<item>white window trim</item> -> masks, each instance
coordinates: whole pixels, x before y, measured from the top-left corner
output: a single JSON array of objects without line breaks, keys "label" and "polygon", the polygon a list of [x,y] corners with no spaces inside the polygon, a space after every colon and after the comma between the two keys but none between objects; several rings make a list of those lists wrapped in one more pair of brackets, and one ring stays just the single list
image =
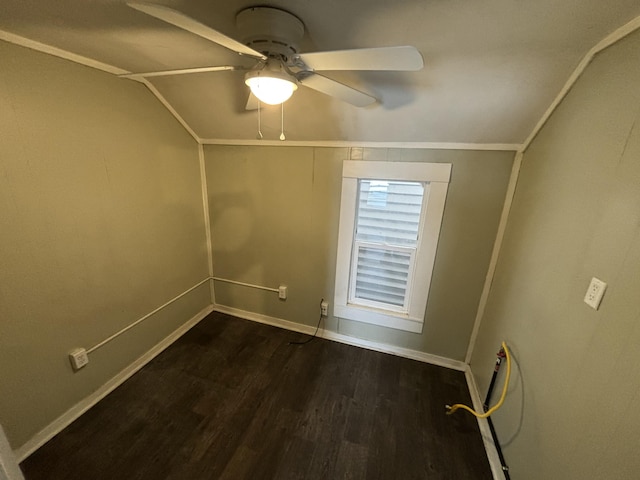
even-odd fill
[{"label": "white window trim", "polygon": [[[447,192],[451,174],[451,164],[434,163],[349,161],[344,161],[335,285],[334,314],[342,318],[418,333],[422,333],[428,297]],[[407,313],[397,312],[349,303],[349,281],[351,273],[351,257],[353,249],[358,181],[360,179],[415,181],[429,182],[427,206],[416,252],[416,267],[413,277],[412,293]]]}]

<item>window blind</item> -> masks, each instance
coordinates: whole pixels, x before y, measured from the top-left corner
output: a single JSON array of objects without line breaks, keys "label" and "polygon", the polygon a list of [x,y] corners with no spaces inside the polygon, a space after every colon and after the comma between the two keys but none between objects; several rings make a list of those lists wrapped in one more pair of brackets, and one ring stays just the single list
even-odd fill
[{"label": "window blind", "polygon": [[359,195],[357,207],[353,265],[355,276],[352,287],[352,298],[403,308],[406,307],[409,282],[418,241],[422,206],[425,189],[423,183],[394,181],[360,180],[359,185]]}]

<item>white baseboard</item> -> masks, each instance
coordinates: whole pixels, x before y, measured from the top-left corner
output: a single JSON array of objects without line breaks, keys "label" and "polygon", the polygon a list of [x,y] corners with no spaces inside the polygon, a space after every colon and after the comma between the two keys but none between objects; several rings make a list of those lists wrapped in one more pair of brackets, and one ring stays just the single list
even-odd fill
[{"label": "white baseboard", "polygon": [[22,462],[30,455],[106,396],[123,383],[179,338],[213,311],[213,306],[209,305],[194,316],[111,379],[94,392],[79,402],[47,426],[14,452],[18,462]]},{"label": "white baseboard", "polygon": [[21,471],[14,453],[10,446],[3,429],[0,424],[0,480],[25,480]]},{"label": "white baseboard", "polygon": [[[462,362],[431,354],[387,344],[375,342],[341,334],[329,330],[319,329],[317,336],[323,338],[341,343],[390,354],[460,371],[466,371],[467,366]],[[314,333],[316,327],[304,325],[281,319],[217,304],[213,306],[215,311],[235,316],[241,318],[293,331],[311,335]]]},{"label": "white baseboard", "polygon": [[214,304],[213,309],[214,311],[234,316],[240,318],[289,330],[306,334],[313,334],[315,327],[313,327],[285,320],[260,314],[218,304]]},{"label": "white baseboard", "polygon": [[317,333],[323,338],[346,344],[380,352],[394,355],[414,360],[459,371],[465,371],[466,366],[463,362],[419,351],[382,343],[375,342],[345,335],[326,330],[322,330]]},{"label": "white baseboard", "polygon": [[[487,419],[482,419],[478,418],[477,420],[494,480],[504,480],[504,475],[501,462],[497,452],[496,446],[493,439]],[[483,412],[483,403],[473,374],[469,365],[466,365],[465,372],[465,376],[473,404],[473,408],[478,412]]]}]

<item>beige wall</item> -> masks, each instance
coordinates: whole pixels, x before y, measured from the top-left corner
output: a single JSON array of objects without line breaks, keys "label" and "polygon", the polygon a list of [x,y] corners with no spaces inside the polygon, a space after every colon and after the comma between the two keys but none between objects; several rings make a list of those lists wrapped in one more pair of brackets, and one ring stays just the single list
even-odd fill
[{"label": "beige wall", "polygon": [[[506,338],[518,362],[507,403],[493,418],[514,478],[538,480],[627,479],[638,478],[640,459],[637,453],[640,428],[640,347],[640,61],[640,31],[598,54],[525,154],[520,177],[498,267],[471,365],[483,392],[486,388],[494,356],[501,340]],[[592,275],[609,283],[599,311],[594,311],[582,302]]]},{"label": "beige wall", "polygon": [[62,60],[0,42],[0,207],[0,420],[14,449],[19,447],[53,420],[104,383],[211,302],[206,284],[91,355],[89,366],[74,375],[66,355],[73,347],[90,347],[178,295],[208,276],[205,234],[196,143],[144,86]]},{"label": "beige wall", "polygon": [[451,162],[453,167],[423,334],[415,334],[331,317],[327,322],[327,328],[339,333],[461,360],[465,355],[492,249],[514,154],[507,152],[289,147],[253,147],[207,146],[205,152],[213,250],[214,276],[271,287],[286,284],[289,290],[289,299],[281,302],[275,293],[217,282],[215,288],[217,303],[239,309],[313,326],[318,322],[320,298],[324,297],[332,304],[340,202],[342,162],[346,159],[433,162]]}]

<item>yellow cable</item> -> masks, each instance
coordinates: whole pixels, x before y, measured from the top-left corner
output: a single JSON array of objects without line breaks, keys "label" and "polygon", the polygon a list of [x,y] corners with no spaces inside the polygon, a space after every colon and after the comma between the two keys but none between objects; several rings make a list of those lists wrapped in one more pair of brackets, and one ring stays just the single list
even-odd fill
[{"label": "yellow cable", "polygon": [[505,352],[507,363],[507,371],[502,393],[501,397],[496,404],[484,413],[479,413],[467,406],[462,404],[456,404],[452,406],[446,406],[447,410],[446,414],[450,415],[459,409],[463,409],[466,410],[478,418],[487,418],[501,407],[504,402],[507,393],[511,371],[511,360],[510,353],[505,342],[502,342],[502,347]]}]

